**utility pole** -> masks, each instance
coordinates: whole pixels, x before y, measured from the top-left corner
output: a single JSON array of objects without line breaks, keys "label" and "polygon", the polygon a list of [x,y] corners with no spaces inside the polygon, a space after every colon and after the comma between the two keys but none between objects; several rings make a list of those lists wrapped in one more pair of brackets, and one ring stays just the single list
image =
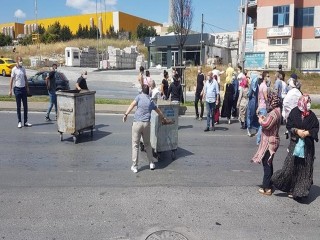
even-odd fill
[{"label": "utility pole", "polygon": [[[245,56],[246,42],[246,34],[247,16],[248,4],[248,0],[244,0],[244,17],[242,17],[242,22],[243,22],[242,26],[241,35],[241,48],[240,59],[239,63],[242,67],[244,69]],[[241,13],[242,11],[242,9],[243,5],[241,8]]]},{"label": "utility pole", "polygon": [[96,1],[96,27],[97,35],[96,33],[97,37],[96,35],[97,39],[97,50],[96,48],[97,54],[97,69],[99,70],[100,61],[99,60],[99,35],[98,20],[98,4],[97,0]]},{"label": "utility pole", "polygon": [[204,65],[203,64],[203,58],[202,60],[203,56],[202,52],[203,48],[203,34],[204,22],[203,18],[204,20],[204,15],[202,14],[201,26],[201,30],[200,43],[200,66]]}]

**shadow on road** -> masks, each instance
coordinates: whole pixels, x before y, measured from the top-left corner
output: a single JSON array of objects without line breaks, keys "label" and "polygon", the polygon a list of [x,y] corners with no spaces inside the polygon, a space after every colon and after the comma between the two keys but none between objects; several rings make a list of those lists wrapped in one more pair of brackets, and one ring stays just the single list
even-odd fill
[{"label": "shadow on road", "polygon": [[33,123],[32,125],[33,127],[40,126],[51,125],[56,123],[52,121],[48,122],[38,123]]},{"label": "shadow on road", "polygon": [[185,126],[178,126],[178,130],[184,129],[188,129],[193,128],[193,125],[187,125]]},{"label": "shadow on road", "polygon": [[[85,130],[81,132],[82,133],[77,136],[77,143],[84,143],[88,142],[97,141],[113,133],[105,131],[103,131],[99,130],[102,128],[107,127],[110,125],[100,124],[98,125],[96,125],[93,131],[93,134],[91,138],[91,130]],[[65,138],[64,141],[74,142],[73,141],[73,137],[72,134],[69,138]]]},{"label": "shadow on road", "polygon": [[[306,198],[304,198],[294,199],[298,202],[302,204],[306,204],[308,205],[310,204],[317,199],[320,195],[320,187],[316,185],[313,185],[310,190],[309,196]],[[284,192],[280,192],[280,193],[273,194],[278,197],[288,197],[288,194]]]},{"label": "shadow on road", "polygon": [[170,165],[173,161],[176,161],[186,156],[194,155],[193,153],[189,151],[182,148],[178,148],[175,152],[175,159],[172,159],[172,151],[161,152],[159,156],[158,165],[157,163],[157,168],[161,169],[165,168]]}]

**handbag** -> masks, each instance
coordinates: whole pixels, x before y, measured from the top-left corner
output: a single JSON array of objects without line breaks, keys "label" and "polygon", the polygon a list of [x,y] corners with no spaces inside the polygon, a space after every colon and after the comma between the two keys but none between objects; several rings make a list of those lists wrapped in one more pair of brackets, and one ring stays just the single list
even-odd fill
[{"label": "handbag", "polygon": [[300,158],[305,158],[305,153],[304,149],[305,143],[304,139],[299,138],[298,142],[297,142],[293,152],[293,155]]}]

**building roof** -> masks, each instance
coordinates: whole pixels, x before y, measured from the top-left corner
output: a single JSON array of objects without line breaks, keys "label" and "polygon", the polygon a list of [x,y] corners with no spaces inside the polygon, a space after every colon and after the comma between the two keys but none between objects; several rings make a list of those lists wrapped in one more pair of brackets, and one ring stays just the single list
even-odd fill
[{"label": "building roof", "polygon": [[[175,47],[179,46],[179,44],[176,38],[176,35],[166,35],[164,36],[146,37],[144,42],[146,47],[152,47],[150,46],[159,47],[166,47],[170,46]],[[184,46],[199,46],[201,42],[201,34],[189,34],[186,41]],[[213,46],[215,42],[215,36],[212,35],[205,32],[202,36],[203,44]]]}]

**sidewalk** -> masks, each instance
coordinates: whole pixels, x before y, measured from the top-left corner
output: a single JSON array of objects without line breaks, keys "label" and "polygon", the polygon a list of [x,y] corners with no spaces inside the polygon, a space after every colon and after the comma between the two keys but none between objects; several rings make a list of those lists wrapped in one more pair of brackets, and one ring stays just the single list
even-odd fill
[{"label": "sidewalk", "polygon": [[[128,107],[128,105],[122,105],[102,104],[96,104],[95,107],[95,112],[98,113],[105,113],[124,114]],[[29,111],[36,112],[44,112],[46,111],[48,106],[48,102],[28,102],[28,105]],[[0,102],[0,111],[16,111],[16,102],[7,101],[4,101]],[[195,115],[195,111],[193,106],[186,106],[188,107],[183,107],[184,109],[184,114],[182,115]],[[320,117],[320,109],[313,109],[312,111],[316,114],[319,119]]]}]

